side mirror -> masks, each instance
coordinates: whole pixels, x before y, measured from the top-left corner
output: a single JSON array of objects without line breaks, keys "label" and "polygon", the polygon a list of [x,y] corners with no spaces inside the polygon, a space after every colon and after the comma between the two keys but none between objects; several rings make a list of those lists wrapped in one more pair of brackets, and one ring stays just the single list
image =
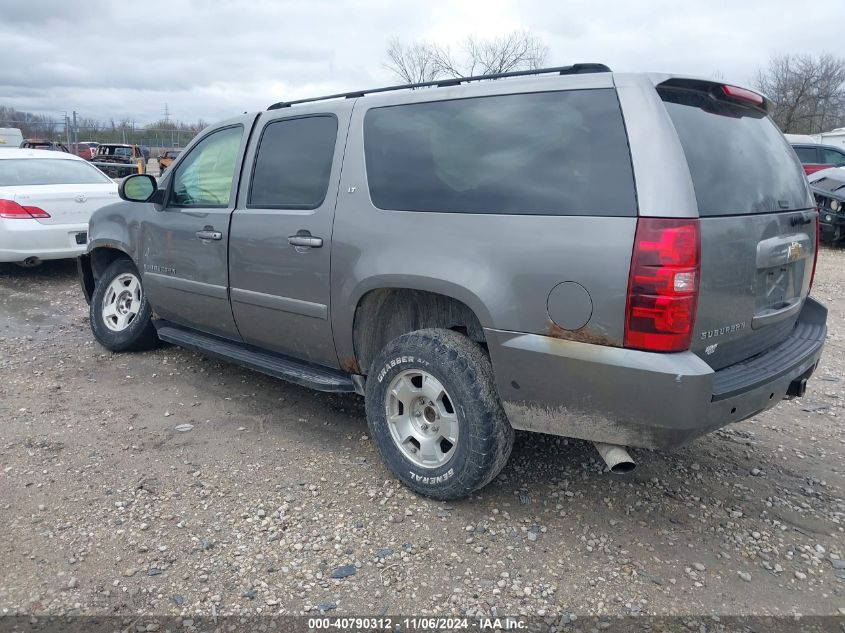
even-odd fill
[{"label": "side mirror", "polygon": [[118,192],[120,197],[124,200],[132,202],[154,202],[153,198],[156,197],[158,190],[155,178],[147,174],[134,174],[127,177],[120,183]]}]

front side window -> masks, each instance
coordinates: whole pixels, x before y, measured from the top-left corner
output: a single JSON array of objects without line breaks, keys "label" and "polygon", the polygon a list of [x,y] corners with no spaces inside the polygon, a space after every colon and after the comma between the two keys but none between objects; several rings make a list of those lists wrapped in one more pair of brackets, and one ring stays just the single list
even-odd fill
[{"label": "front side window", "polygon": [[802,164],[812,164],[817,162],[816,149],[815,147],[793,147],[799,159]]},{"label": "front side window", "polygon": [[229,204],[233,178],[243,132],[241,125],[214,132],[200,141],[180,164],[174,177],[171,203],[177,206],[225,206]]},{"label": "front side window", "polygon": [[337,119],[333,116],[314,116],[270,122],[264,130],[259,145],[247,205],[251,207],[313,209],[319,207],[325,198],[328,188],[337,134]]},{"label": "front side window", "polygon": [[593,89],[494,96],[430,102],[375,108],[366,113],[364,124],[365,155],[370,196],[376,207],[389,210],[497,214],[636,216],[637,209],[630,155],[619,103],[614,89]]}]

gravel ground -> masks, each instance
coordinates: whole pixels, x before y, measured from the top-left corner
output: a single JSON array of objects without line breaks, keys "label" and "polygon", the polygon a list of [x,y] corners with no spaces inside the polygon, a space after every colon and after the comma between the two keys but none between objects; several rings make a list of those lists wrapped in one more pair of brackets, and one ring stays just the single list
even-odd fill
[{"label": "gravel ground", "polygon": [[112,354],[92,342],[85,305],[70,262],[49,263],[36,270],[0,267],[0,531],[0,613],[25,614],[304,614],[581,614],[845,614],[845,520],[843,455],[845,251],[825,249],[820,257],[815,292],[830,308],[830,333],[824,358],[805,398],[779,404],[774,410],[714,433],[674,452],[633,451],[640,468],[625,478],[607,475],[589,443],[519,433],[512,458],[500,477],[472,499],[456,503],[431,502],[401,488],[382,464],[367,433],[362,400],[356,396],[319,394],[169,346],[143,354]]}]

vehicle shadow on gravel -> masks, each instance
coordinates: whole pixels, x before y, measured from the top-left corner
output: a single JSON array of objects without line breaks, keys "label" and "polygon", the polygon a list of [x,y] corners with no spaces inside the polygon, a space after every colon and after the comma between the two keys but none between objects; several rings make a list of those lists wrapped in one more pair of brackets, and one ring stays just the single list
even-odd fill
[{"label": "vehicle shadow on gravel", "polygon": [[35,280],[49,280],[58,281],[70,279],[76,276],[76,261],[73,259],[48,260],[35,267],[24,267],[11,263],[0,263],[0,279],[10,280],[16,283],[24,283]]}]

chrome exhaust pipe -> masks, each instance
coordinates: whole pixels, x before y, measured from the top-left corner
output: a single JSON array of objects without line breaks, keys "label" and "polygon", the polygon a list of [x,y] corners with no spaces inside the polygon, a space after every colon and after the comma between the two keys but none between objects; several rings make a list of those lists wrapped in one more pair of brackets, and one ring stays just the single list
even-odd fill
[{"label": "chrome exhaust pipe", "polygon": [[625,474],[631,472],[636,468],[636,464],[624,446],[597,442],[594,442],[594,446],[612,473],[617,474]]}]

